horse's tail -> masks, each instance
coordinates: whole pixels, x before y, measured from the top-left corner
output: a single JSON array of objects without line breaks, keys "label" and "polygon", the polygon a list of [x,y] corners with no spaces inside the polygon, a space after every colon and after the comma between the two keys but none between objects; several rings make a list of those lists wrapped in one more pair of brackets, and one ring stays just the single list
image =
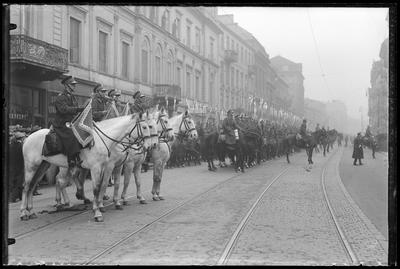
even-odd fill
[{"label": "horse's tail", "polygon": [[[44,160],[40,163],[40,164],[38,168],[36,170],[32,178],[29,183],[29,189],[33,189],[36,185],[42,178],[43,177],[50,166],[51,164],[48,162]],[[24,170],[26,169],[24,166]],[[26,183],[25,181],[24,185]]]}]

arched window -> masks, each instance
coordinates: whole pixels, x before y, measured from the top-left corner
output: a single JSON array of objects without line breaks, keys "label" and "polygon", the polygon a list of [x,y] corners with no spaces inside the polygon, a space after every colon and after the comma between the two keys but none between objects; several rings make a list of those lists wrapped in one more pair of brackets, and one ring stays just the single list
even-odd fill
[{"label": "arched window", "polygon": [[172,53],[170,50],[168,53],[166,67],[166,76],[167,74],[166,80],[168,84],[173,84],[173,58]]},{"label": "arched window", "polygon": [[149,68],[150,70],[149,61],[149,44],[147,39],[145,37],[145,39],[142,44],[141,49],[141,79],[143,83],[148,83],[149,81]]},{"label": "arched window", "polygon": [[162,55],[160,45],[157,45],[156,51],[155,54],[155,79],[154,83],[159,84],[160,84],[161,80],[161,61]]}]

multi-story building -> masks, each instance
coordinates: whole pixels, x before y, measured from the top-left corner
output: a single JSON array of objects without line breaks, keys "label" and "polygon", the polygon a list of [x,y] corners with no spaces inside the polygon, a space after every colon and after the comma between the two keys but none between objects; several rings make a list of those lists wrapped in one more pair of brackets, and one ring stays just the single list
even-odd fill
[{"label": "multi-story building", "polygon": [[388,39],[387,37],[383,43],[382,42],[380,53],[380,60],[374,62],[372,66],[371,72],[371,76],[370,80],[371,86],[368,90],[369,94],[368,95],[368,109],[369,123],[372,133],[376,135],[381,134],[386,134],[387,136],[388,130]]},{"label": "multi-story building", "polygon": [[291,96],[290,109],[291,112],[301,117],[303,116],[304,106],[304,86],[303,84],[304,78],[302,74],[302,63],[295,63],[281,56],[276,56],[271,59],[271,63],[273,67],[276,71],[279,77],[281,77],[289,86],[289,95]]},{"label": "multi-story building", "polygon": [[37,125],[45,126],[53,119],[55,111],[53,104],[54,98],[62,89],[61,81],[67,74],[74,76],[79,83],[76,89],[79,103],[83,103],[91,94],[95,83],[102,83],[105,88],[119,88],[122,92],[122,101],[128,102],[135,91],[139,90],[146,95],[155,95],[159,101],[167,100],[171,112],[175,100],[186,99],[211,106],[217,106],[217,90],[219,86],[218,74],[219,66],[217,50],[219,46],[219,35],[221,31],[217,24],[208,18],[200,8],[194,7],[130,6],[53,5],[11,5],[10,22],[17,24],[17,29],[11,31],[11,87],[10,124]]},{"label": "multi-story building", "polygon": [[304,101],[304,116],[307,120],[307,125],[308,129],[313,131],[315,128],[318,122],[321,128],[324,126],[326,129],[329,125],[329,117],[327,113],[327,110],[326,103],[319,101],[307,98],[305,98]]},{"label": "multi-story building", "polygon": [[328,116],[329,120],[328,125],[330,129],[335,129],[340,132],[345,132],[347,128],[346,121],[347,123],[347,110],[346,106],[342,101],[338,100],[333,100],[330,102],[326,103],[326,109]]}]

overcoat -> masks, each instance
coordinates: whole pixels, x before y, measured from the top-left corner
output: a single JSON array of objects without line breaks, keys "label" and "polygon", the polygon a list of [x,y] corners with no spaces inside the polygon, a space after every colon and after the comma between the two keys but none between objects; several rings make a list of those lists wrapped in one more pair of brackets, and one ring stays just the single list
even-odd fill
[{"label": "overcoat", "polygon": [[352,158],[359,159],[363,159],[363,148],[362,139],[357,137],[354,140],[354,145]]},{"label": "overcoat", "polygon": [[81,146],[72,131],[72,129],[65,126],[66,122],[71,122],[79,110],[78,104],[76,98],[72,95],[65,91],[59,94],[56,98],[55,103],[56,114],[55,119],[53,125],[54,130],[57,134],[61,141],[62,147],[62,153],[63,153],[70,157],[80,152]]},{"label": "overcoat", "polygon": [[236,143],[234,130],[239,128],[235,120],[228,117],[224,119],[222,125],[223,130],[226,137],[226,141],[224,141],[228,144],[234,144]]}]

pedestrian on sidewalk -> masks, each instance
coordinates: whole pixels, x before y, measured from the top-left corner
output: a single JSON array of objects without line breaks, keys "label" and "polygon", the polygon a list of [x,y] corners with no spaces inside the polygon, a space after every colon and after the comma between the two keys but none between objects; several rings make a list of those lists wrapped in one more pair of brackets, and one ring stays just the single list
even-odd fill
[{"label": "pedestrian on sidewalk", "polygon": [[354,158],[353,166],[354,165],[358,165],[356,164],[357,160],[359,161],[359,165],[363,165],[361,161],[362,158],[363,160],[363,150],[362,137],[360,132],[359,132],[354,140],[354,145],[352,158]]}]

